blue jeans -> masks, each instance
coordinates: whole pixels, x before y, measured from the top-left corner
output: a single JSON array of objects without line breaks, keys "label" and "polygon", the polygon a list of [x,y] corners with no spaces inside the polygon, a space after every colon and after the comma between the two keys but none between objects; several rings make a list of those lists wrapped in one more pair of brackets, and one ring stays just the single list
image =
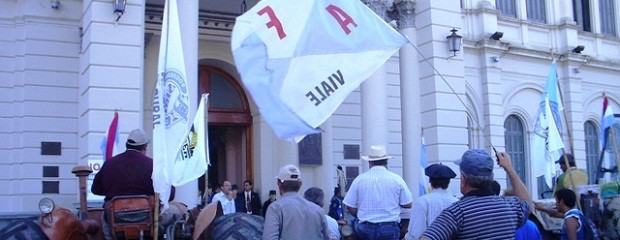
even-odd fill
[{"label": "blue jeans", "polygon": [[355,221],[354,226],[355,233],[358,239],[365,240],[399,240],[400,231],[398,222],[392,222],[374,223],[364,222],[362,223]]}]

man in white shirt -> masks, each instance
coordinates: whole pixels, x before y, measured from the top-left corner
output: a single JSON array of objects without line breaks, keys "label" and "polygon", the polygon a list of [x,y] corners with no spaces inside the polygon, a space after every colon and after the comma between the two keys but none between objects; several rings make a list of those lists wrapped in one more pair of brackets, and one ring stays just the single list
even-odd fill
[{"label": "man in white shirt", "polygon": [[235,203],[233,195],[231,193],[231,185],[230,181],[226,180],[224,180],[220,186],[221,191],[215,195],[214,194],[213,201],[213,202],[217,201],[221,204],[223,212],[224,215],[236,212]]},{"label": "man in white shirt", "polygon": [[356,177],[352,183],[343,202],[351,214],[355,217],[353,227],[356,233],[357,239],[389,239],[398,240],[400,231],[399,227],[401,207],[406,208],[411,208],[413,199],[412,194],[403,179],[398,175],[387,170],[387,160],[391,158],[387,153],[384,146],[380,145],[371,147],[369,156],[363,156],[362,159],[368,161],[370,169]]},{"label": "man in white shirt", "polygon": [[[324,203],[324,193],[320,188],[312,187],[304,192],[304,198],[307,200],[316,204],[323,209]],[[341,236],[338,223],[335,219],[332,218],[326,215],[327,224],[329,232],[329,240],[340,240]]]},{"label": "man in white shirt", "polygon": [[432,192],[419,198],[413,206],[407,233],[404,239],[411,240],[417,240],[426,229],[444,209],[456,202],[458,199],[446,191],[450,182],[450,179],[456,177],[456,174],[450,167],[440,164],[433,164],[425,168],[425,175],[429,177],[429,181],[431,185]]}]

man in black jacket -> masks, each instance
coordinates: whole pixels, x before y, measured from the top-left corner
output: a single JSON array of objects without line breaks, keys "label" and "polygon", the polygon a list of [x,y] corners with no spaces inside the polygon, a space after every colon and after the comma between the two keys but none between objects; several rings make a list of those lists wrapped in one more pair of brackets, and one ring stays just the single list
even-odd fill
[{"label": "man in black jacket", "polygon": [[244,191],[237,194],[237,199],[235,200],[237,207],[236,206],[237,212],[243,212],[256,215],[261,216],[261,202],[258,194],[253,191],[253,186],[251,180],[246,180],[243,184]]}]

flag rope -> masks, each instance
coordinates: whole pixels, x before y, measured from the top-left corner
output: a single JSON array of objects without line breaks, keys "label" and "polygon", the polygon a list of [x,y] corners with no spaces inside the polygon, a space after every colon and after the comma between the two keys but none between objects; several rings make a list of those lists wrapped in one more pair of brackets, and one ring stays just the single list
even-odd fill
[{"label": "flag rope", "polygon": [[[459,96],[454,89],[448,82],[444,77],[435,67],[424,55],[412,42],[409,37],[403,34],[401,34],[402,36],[406,38],[408,42],[424,60],[439,76],[464,107],[468,107],[467,106],[463,100]],[[489,136],[483,131],[481,131],[485,139],[490,145],[494,152],[496,156],[499,159],[498,153]],[[476,119],[472,118],[472,120],[476,125],[479,129],[483,129],[480,124]]]}]

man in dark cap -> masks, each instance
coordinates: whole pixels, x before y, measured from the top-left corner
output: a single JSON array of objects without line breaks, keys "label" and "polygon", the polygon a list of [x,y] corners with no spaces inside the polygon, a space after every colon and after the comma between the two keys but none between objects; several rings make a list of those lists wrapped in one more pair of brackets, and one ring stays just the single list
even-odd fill
[{"label": "man in dark cap", "polygon": [[[589,184],[588,183],[588,177],[586,172],[582,170],[577,168],[575,163],[574,156],[569,153],[562,155],[556,162],[560,165],[560,167],[563,172],[556,180],[556,185],[554,188],[554,197],[558,191],[562,189],[569,189],[576,193],[577,187]],[[559,218],[564,218],[564,212],[558,211],[557,209],[547,208],[541,203],[535,203],[535,208],[540,211],[544,212],[548,214],[552,217]],[[577,201],[579,200],[577,197]]]},{"label": "man in dark cap", "polygon": [[489,189],[494,177],[494,162],[490,155],[482,150],[473,149],[466,151],[455,163],[460,167],[460,189],[463,196],[460,200],[443,210],[423,233],[420,239],[424,240],[429,239],[433,240],[444,239],[515,239],[516,229],[524,225],[530,213],[531,196],[512,165],[510,157],[506,152],[497,154],[498,165],[504,169],[514,190],[515,196],[497,196]]},{"label": "man in dark cap", "polygon": [[440,164],[433,164],[425,168],[425,175],[429,177],[429,181],[431,185],[432,192],[421,197],[416,202],[412,208],[410,220],[407,233],[404,239],[415,239],[417,240],[426,229],[444,209],[448,207],[458,200],[458,199],[446,191],[450,182],[450,178],[455,178],[456,174],[450,167]]},{"label": "man in dark cap", "polygon": [[588,183],[588,177],[586,172],[576,167],[575,160],[573,154],[567,153],[559,158],[556,162],[560,165],[560,167],[563,172],[557,179],[557,183],[554,189],[554,193],[561,189],[565,188],[569,188],[575,192],[576,192],[578,186],[587,185]]},{"label": "man in dark cap", "polygon": [[265,214],[269,205],[273,202],[276,201],[276,190],[270,190],[269,192],[269,196],[268,198],[263,204],[261,213],[264,218],[265,216]]}]

